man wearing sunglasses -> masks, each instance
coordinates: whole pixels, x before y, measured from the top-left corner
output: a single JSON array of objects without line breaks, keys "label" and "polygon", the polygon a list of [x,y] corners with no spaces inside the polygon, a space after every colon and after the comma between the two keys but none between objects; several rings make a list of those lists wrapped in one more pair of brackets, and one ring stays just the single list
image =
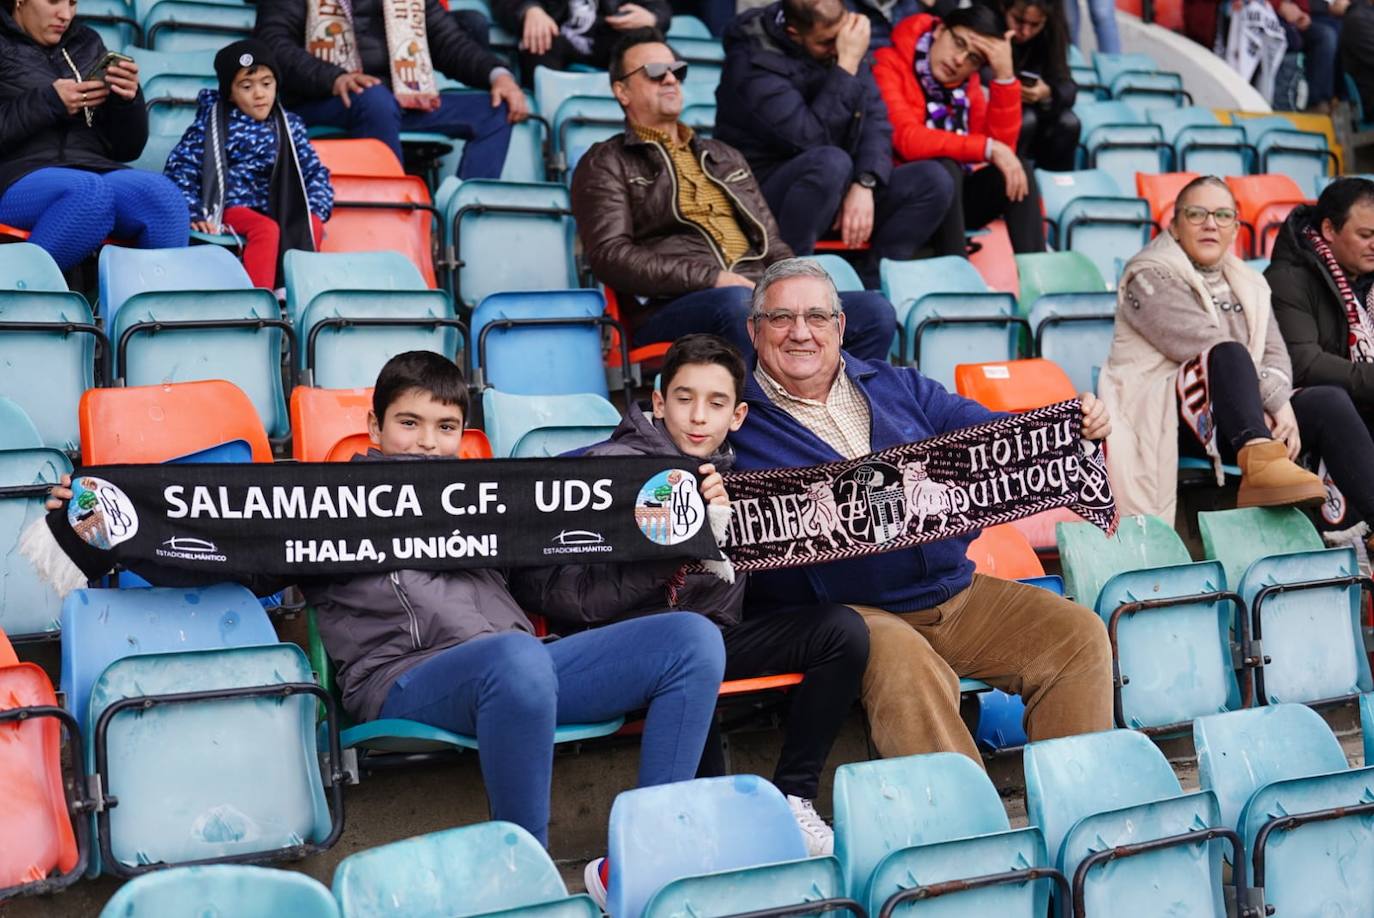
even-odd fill
[{"label": "man wearing sunglasses", "polygon": [[946,216],[954,190],[952,176],[938,163],[928,160],[892,166],[891,124],[868,62],[870,23],[861,13],[847,12],[841,0],[779,0],[739,15],[724,36],[726,59],[719,89],[715,136],[739,149],[749,161],[788,245],[800,256],[813,253],[818,239],[833,233],[851,250],[869,246],[858,266],[867,287],[879,287],[879,259],[912,259]]},{"label": "man wearing sunglasses", "polygon": [[[572,183],[572,207],[582,244],[595,277],[614,290],[635,346],[674,340],[690,332],[722,335],[748,355],[753,351],[746,329],[750,291],[769,264],[792,256],[744,156],[720,140],[699,137],[680,121],[687,68],[656,29],[626,33],[611,54],[611,87],[627,118],[624,133],[594,145],[580,158]],[[842,295],[848,324],[843,346],[860,357],[882,358],[891,346],[896,314],[878,291],[857,291]]]}]

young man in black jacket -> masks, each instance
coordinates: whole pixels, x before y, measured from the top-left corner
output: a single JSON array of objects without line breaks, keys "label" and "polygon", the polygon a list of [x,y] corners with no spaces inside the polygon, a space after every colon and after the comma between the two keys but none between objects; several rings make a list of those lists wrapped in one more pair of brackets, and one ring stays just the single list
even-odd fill
[{"label": "young man in black jacket", "polygon": [[[335,0],[259,0],[255,36],[271,49],[282,70],[283,103],[311,126],[342,127],[350,136],[382,139],[401,159],[400,131],[431,131],[467,141],[458,171],[459,178],[499,178],[510,140],[510,124],[527,118],[528,102],[507,68],[466,33],[460,24],[435,0],[424,0],[424,20],[409,27],[423,37],[428,48],[408,47],[404,60],[393,60],[388,33],[397,18],[388,16],[387,0],[353,0],[344,7]],[[407,67],[427,67],[431,60],[434,69],[471,87],[490,90],[490,97],[475,93],[411,92],[393,85],[393,73],[407,73]],[[307,38],[307,25],[316,23],[319,36]]]},{"label": "young man in black jacket", "polygon": [[868,287],[876,287],[879,258],[911,259],[943,220],[954,193],[951,175],[936,162],[920,161],[893,167],[890,120],[868,63],[870,23],[861,13],[847,12],[841,0],[780,0],[738,16],[725,34],[726,61],[717,97],[716,137],[740,150],[748,159],[787,244],[798,256],[813,253],[818,239],[835,229],[847,247],[872,246],[860,269]]}]

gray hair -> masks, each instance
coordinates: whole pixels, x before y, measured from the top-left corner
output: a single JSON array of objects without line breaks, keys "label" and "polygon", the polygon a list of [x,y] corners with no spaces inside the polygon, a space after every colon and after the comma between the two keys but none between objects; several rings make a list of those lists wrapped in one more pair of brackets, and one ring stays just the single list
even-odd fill
[{"label": "gray hair", "polygon": [[828,286],[831,311],[837,314],[842,311],[842,303],[832,277],[826,269],[816,259],[795,257],[776,262],[769,266],[762,277],[755,286],[752,294],[750,319],[755,321],[762,313],[768,291],[774,285],[782,281],[798,277],[824,280]]}]

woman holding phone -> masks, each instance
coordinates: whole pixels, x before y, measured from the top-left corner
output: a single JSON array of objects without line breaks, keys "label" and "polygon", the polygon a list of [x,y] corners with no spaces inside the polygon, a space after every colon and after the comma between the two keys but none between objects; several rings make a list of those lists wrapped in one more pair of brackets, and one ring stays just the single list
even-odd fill
[{"label": "woman holding phone", "polygon": [[31,241],[47,250],[64,271],[77,265],[110,235],[145,248],[186,246],[189,232],[182,195],[163,175],[129,169],[123,164],[138,157],[148,138],[148,122],[136,64],[130,57],[110,54],[95,31],[74,23],[76,0],[0,0],[0,223],[31,231]]},{"label": "woman holding phone", "polygon": [[1012,33],[1013,61],[1019,81],[1022,100],[1022,127],[1019,137],[1018,154],[1040,168],[1053,171],[1072,171],[1081,125],[1072,110],[1077,91],[1068,63],[1068,43],[1063,0],[1014,0],[1006,10],[1006,25]]}]

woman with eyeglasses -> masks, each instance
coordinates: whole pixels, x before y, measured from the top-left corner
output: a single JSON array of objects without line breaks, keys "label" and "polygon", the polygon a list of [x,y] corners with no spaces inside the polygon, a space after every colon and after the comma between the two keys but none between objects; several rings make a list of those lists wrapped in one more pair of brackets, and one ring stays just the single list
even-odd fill
[{"label": "woman with eyeglasses", "polygon": [[1222,483],[1222,463],[1238,464],[1242,473],[1237,506],[1317,506],[1328,498],[1322,479],[1296,463],[1301,455],[1325,463],[1329,475],[1361,520],[1374,523],[1374,443],[1344,389],[1321,385],[1293,390],[1291,362],[1270,304],[1270,291],[1265,279],[1231,252],[1238,222],[1235,199],[1222,179],[1207,175],[1193,180],[1179,192],[1171,224],[1126,265],[1119,284],[1114,340],[1097,388],[1115,422],[1108,444],[1109,471],[1118,505],[1124,513],[1157,515],[1173,521],[1179,457],[1210,459]]}]

